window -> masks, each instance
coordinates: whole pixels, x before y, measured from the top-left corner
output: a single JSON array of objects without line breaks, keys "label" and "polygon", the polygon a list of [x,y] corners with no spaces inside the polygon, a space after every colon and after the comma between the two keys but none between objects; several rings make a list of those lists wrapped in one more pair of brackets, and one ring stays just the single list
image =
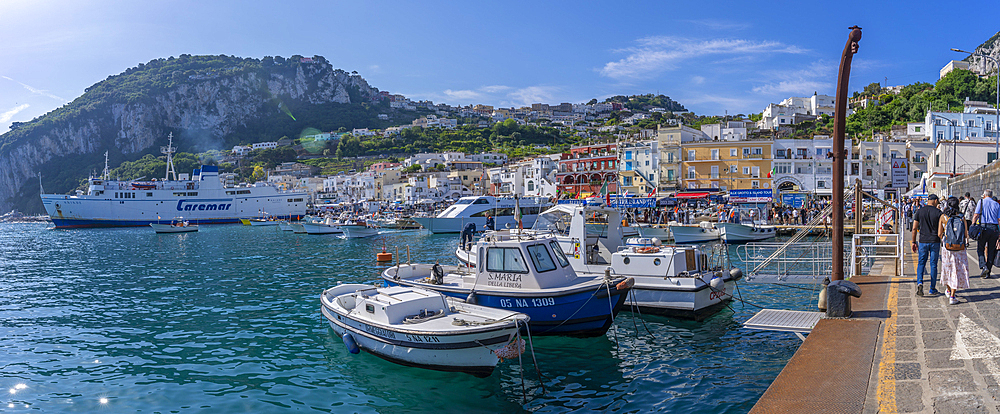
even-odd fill
[{"label": "window", "polygon": [[937,139],[939,140],[943,140],[944,138],[944,132],[942,131],[938,131],[937,134]]},{"label": "window", "polygon": [[688,153],[688,161],[691,161],[695,160],[695,150],[689,150]]},{"label": "window", "polygon": [[716,179],[720,178],[719,177],[719,166],[711,166],[711,178]]},{"label": "window", "polygon": [[536,245],[531,245],[526,248],[536,270],[536,271],[540,273],[553,270],[557,268],[551,256],[546,249],[544,244],[534,244]]},{"label": "window", "polygon": [[977,132],[971,132],[971,137],[977,137]]},{"label": "window", "polygon": [[734,165],[733,165],[731,166],[730,167],[730,173],[737,173],[738,171],[738,166]]},{"label": "window", "polygon": [[667,179],[668,181],[672,181],[674,180],[675,170],[671,169],[669,170],[667,170]]},{"label": "window", "polygon": [[522,255],[518,248],[489,248],[487,251],[487,271],[492,272],[502,272],[527,273],[527,269],[524,263]]},{"label": "window", "polygon": [[696,174],[695,169],[695,167],[689,167],[688,170],[688,179],[695,179]]},{"label": "window", "polygon": [[817,187],[820,188],[826,188],[826,182],[821,180],[819,181],[817,181]]},{"label": "window", "polygon": [[750,148],[742,148],[742,152],[744,156],[746,156],[750,154]]},{"label": "window", "polygon": [[986,121],[985,124],[985,130],[988,131],[992,131],[992,122],[990,121]]},{"label": "window", "polygon": [[752,177],[757,178],[759,178],[760,174],[759,169],[760,168],[755,166],[751,168],[751,173]]},{"label": "window", "polygon": [[758,188],[759,188],[759,181],[755,180],[751,181],[751,188],[755,189]]},{"label": "window", "polygon": [[669,163],[673,163],[674,161],[674,153],[672,152],[668,152],[667,155],[667,162]]},{"label": "window", "polygon": [[743,174],[746,175],[750,175],[750,167],[743,167]]},{"label": "window", "polygon": [[632,152],[630,151],[626,151],[625,154],[625,160],[631,160],[632,158]]},{"label": "window", "polygon": [[763,153],[762,148],[763,147],[753,147],[752,150],[751,154],[754,155],[760,155]]},{"label": "window", "polygon": [[534,191],[534,185],[533,181],[529,181],[528,183],[527,190],[530,191]]},{"label": "window", "polygon": [[970,127],[975,127],[975,121],[973,120],[967,120],[967,126]]},{"label": "window", "polygon": [[646,166],[649,166],[650,165],[650,161],[648,160],[646,160],[645,163]]},{"label": "window", "polygon": [[712,149],[711,152],[711,159],[714,160],[719,160],[719,149]]},{"label": "window", "polygon": [[785,150],[783,149],[778,149],[776,152],[776,158],[780,158],[784,159],[785,157]]},{"label": "window", "polygon": [[918,170],[915,170],[913,174],[913,178],[917,179],[921,178],[921,176],[922,172]]},{"label": "window", "polygon": [[633,166],[632,161],[626,161],[625,164],[625,171],[631,171],[633,170]]},{"label": "window", "polygon": [[632,177],[630,176],[622,176],[622,185],[625,186],[632,186]]},{"label": "window", "polygon": [[960,140],[960,133],[956,131],[954,134],[954,140]]},{"label": "window", "polygon": [[921,127],[919,126],[915,126],[914,128],[914,132],[919,132],[917,133],[921,132]]},{"label": "window", "polygon": [[787,163],[775,163],[775,172],[779,174],[787,174],[791,172],[791,164]]},{"label": "window", "polygon": [[940,156],[939,154],[935,154],[935,167],[940,167]]},{"label": "window", "polygon": [[735,148],[731,148],[730,151],[730,156],[733,157],[737,157],[737,149]]},{"label": "window", "polygon": [[563,268],[569,265],[568,259],[563,252],[556,241],[550,241],[549,243],[550,247],[554,253],[557,260]]}]

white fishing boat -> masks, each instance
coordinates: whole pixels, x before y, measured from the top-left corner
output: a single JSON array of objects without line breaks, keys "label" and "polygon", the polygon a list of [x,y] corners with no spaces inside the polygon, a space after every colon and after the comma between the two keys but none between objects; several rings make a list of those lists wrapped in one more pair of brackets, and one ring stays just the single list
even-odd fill
[{"label": "white fishing boat", "polygon": [[518,235],[500,241],[485,237],[474,245],[477,255],[486,258],[473,267],[463,266],[444,266],[437,264],[398,264],[387,269],[382,274],[383,280],[390,285],[410,286],[433,290],[477,304],[522,312],[530,316],[529,326],[533,335],[562,335],[587,337],[604,335],[624,303],[633,281],[625,277],[601,274],[577,275],[555,238]]},{"label": "white fishing boat", "polygon": [[515,214],[515,209],[519,208],[522,216],[521,227],[530,228],[534,223],[539,212],[552,205],[548,198],[523,198],[516,200],[512,198],[498,198],[491,196],[461,197],[457,202],[434,217],[421,217],[415,216],[411,218],[432,233],[459,233],[470,223],[476,224],[477,229],[486,229],[487,215],[492,217],[494,221],[494,229],[519,228]]},{"label": "white fishing boat", "polygon": [[306,231],[302,222],[293,222],[289,224],[294,234],[306,234]]},{"label": "white fishing boat", "polygon": [[762,225],[755,223],[751,224],[735,223],[717,223],[720,232],[720,236],[723,242],[730,244],[757,241],[773,238],[777,235],[775,226]]},{"label": "white fishing boat", "polygon": [[219,223],[237,223],[240,219],[261,218],[261,210],[278,217],[297,217],[305,214],[308,194],[304,192],[284,191],[268,183],[259,183],[249,186],[232,188],[224,186],[217,166],[202,165],[191,174],[176,174],[172,157],[176,149],[170,144],[160,150],[167,155],[167,173],[163,180],[138,181],[111,180],[106,160],[104,173],[99,177],[90,177],[86,194],[76,195],[52,194],[41,194],[41,201],[56,228],[136,226],[145,226],[158,221],[157,217],[171,217],[182,214],[191,224]]},{"label": "white fishing boat", "polygon": [[318,235],[323,234],[343,234],[344,232],[340,225],[331,217],[324,219],[316,219],[302,222],[305,233]]},{"label": "white fishing boat", "polygon": [[743,276],[740,269],[726,266],[725,250],[714,251],[711,258],[693,246],[662,246],[657,239],[645,239],[638,243],[633,241],[612,255],[610,267],[615,274],[626,275],[636,281],[630,293],[630,302],[636,305],[640,313],[663,315],[700,320],[716,312],[731,301],[738,281]]},{"label": "white fishing boat", "polygon": [[[630,294],[638,306],[638,312],[675,316],[698,320],[718,310],[732,299],[732,288],[743,273],[728,267],[726,251],[713,247],[712,261],[695,246],[661,246],[661,242],[655,238],[621,240],[620,212],[600,204],[568,205],[564,204],[542,212],[533,229],[524,231],[512,230],[485,233],[479,243],[494,243],[506,240],[515,240],[526,235],[539,237],[547,232],[557,239],[560,247],[577,274],[583,276],[596,276],[608,274],[635,278],[636,284]],[[478,264],[478,250],[467,243],[461,243],[455,254],[464,262],[474,265]],[[610,223],[601,233],[595,234],[587,223],[593,220],[601,220]],[[643,257],[634,262],[632,258],[624,259],[642,252]],[[715,287],[711,285],[713,279],[718,277]],[[728,274],[732,270],[739,274]],[[684,263],[674,263],[682,259]],[[714,240],[718,240],[717,232]]]},{"label": "white fishing boat", "polygon": [[347,224],[341,224],[340,227],[347,238],[360,238],[371,237],[379,234],[379,228],[368,224],[364,221],[358,221]]},{"label": "white fishing boat", "polygon": [[192,224],[182,218],[176,218],[170,224],[152,223],[149,224],[156,233],[176,233],[195,232],[199,231],[198,225]]},{"label": "white fishing boat", "polygon": [[361,349],[380,357],[400,364],[442,371],[463,372],[482,377],[490,376],[500,360],[498,356],[514,357],[524,351],[524,344],[518,332],[530,320],[526,314],[469,304],[433,291],[411,287],[394,286],[378,288],[370,285],[344,284],[325,290],[321,296],[321,311],[336,334],[341,337],[350,352],[356,353]]},{"label": "white fishing boat", "polygon": [[703,221],[696,225],[690,225],[674,223],[667,226],[673,237],[674,243],[702,243],[720,240],[720,231],[713,222]]},{"label": "white fishing boat", "polygon": [[662,241],[673,239],[673,236],[668,226],[664,224],[640,224],[636,226],[640,237],[645,238],[656,238]]}]

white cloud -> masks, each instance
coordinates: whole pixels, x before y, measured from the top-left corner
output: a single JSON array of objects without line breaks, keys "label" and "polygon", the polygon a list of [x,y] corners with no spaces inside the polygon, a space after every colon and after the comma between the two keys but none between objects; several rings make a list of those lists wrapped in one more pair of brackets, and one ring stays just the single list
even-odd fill
[{"label": "white cloud", "polygon": [[705,82],[705,78],[701,76],[696,76],[698,75],[691,77],[691,82],[694,84],[702,84]]},{"label": "white cloud", "polygon": [[499,85],[490,85],[479,88],[480,91],[487,93],[493,93],[502,92],[511,89],[509,86]]},{"label": "white cloud", "polygon": [[614,78],[637,78],[648,77],[657,73],[675,68],[684,61],[694,58],[711,55],[723,55],[729,58],[744,57],[764,57],[775,54],[799,54],[807,51],[794,45],[787,45],[774,41],[757,41],[742,39],[721,39],[699,40],[670,36],[654,36],[638,40],[639,46],[618,50],[629,54],[625,58],[618,61],[606,63],[600,72],[603,76]]},{"label": "white cloud", "polygon": [[0,124],[5,124],[11,120],[13,116],[22,111],[26,109],[31,105],[28,104],[21,104],[7,111],[0,114]]},{"label": "white cloud", "polygon": [[815,92],[830,95],[835,93],[835,83],[830,81],[836,79],[836,66],[822,61],[810,63],[806,68],[801,69],[778,71],[771,71],[762,73],[763,77],[770,78],[771,82],[752,88],[753,92],[765,95],[781,94],[786,95],[808,96]]},{"label": "white cloud", "polygon": [[556,87],[546,86],[533,86],[515,90],[507,95],[515,104],[528,106],[534,103],[555,103],[554,95],[560,90]]},{"label": "white cloud", "polygon": [[477,92],[470,90],[454,90],[448,89],[444,91],[444,94],[450,98],[462,100],[467,100],[476,99],[482,96]]}]

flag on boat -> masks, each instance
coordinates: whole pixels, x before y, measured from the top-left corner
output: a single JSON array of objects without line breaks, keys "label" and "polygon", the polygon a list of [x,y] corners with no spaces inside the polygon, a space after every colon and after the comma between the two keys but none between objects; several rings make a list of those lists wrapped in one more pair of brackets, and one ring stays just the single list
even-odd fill
[{"label": "flag on boat", "polygon": [[518,228],[522,230],[523,230],[522,215],[521,211],[519,207],[519,197],[515,196],[515,218],[518,224]]}]

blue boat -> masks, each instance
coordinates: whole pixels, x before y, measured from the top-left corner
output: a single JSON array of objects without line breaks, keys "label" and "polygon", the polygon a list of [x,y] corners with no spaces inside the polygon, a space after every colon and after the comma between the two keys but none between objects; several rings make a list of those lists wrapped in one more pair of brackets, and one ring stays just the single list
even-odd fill
[{"label": "blue boat", "polygon": [[487,257],[474,267],[460,266],[444,266],[437,264],[398,264],[385,270],[382,276],[387,285],[417,287],[435,291],[483,306],[505,309],[526,314],[530,317],[529,326],[533,335],[554,335],[584,337],[600,336],[606,333],[623,304],[634,281],[630,278],[597,276],[582,277],[577,275],[555,238],[548,236],[541,237],[524,236],[501,241],[483,240],[474,245],[479,257]]}]

